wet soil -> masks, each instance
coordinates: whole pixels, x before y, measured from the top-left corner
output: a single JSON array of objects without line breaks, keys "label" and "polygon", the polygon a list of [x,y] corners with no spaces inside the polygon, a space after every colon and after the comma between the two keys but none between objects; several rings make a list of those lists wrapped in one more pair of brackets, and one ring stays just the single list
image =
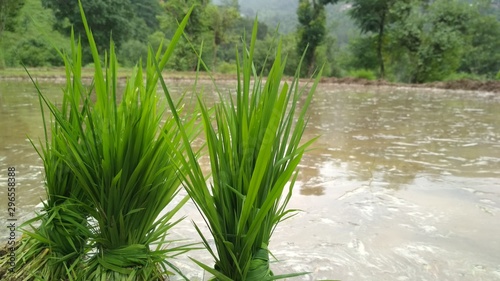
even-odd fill
[{"label": "wet soil", "polygon": [[400,86],[415,88],[436,88],[440,89],[461,90],[479,91],[486,92],[491,92],[500,93],[500,81],[496,81],[490,80],[491,81],[468,80],[445,81],[435,82],[420,84],[412,84],[396,83],[390,82],[383,80],[369,80],[358,78],[352,78],[348,77],[344,78],[326,77],[321,79],[321,82],[325,83],[342,84],[352,84],[356,85],[377,86],[389,86],[402,87]]},{"label": "wet soil", "polygon": [[[488,92],[500,93],[500,81],[495,80],[483,81],[466,79],[453,81],[443,81],[419,84],[396,83],[383,80],[370,80],[359,78],[346,77],[342,78],[330,77],[322,77],[321,83],[357,85],[372,86],[390,86],[399,87],[422,88],[431,88],[457,90],[462,90]],[[34,78],[41,81],[51,81],[62,84],[65,80],[63,69],[57,68],[44,73],[43,70],[35,69],[29,70]],[[166,79],[177,81],[194,80],[197,74],[193,72],[165,72],[164,75]],[[13,73],[5,72],[0,72],[0,80],[29,80],[29,77],[23,72],[18,72]],[[232,81],[236,79],[236,76],[231,74],[212,74],[214,79],[220,81]],[[93,76],[93,71],[83,71],[82,76],[83,80],[91,80]],[[122,73],[118,73],[119,79],[125,81],[130,72],[124,69]],[[197,76],[199,80],[208,80],[213,79],[206,73],[201,73]],[[305,82],[309,79],[303,79]],[[289,76],[289,80],[293,79]]]}]

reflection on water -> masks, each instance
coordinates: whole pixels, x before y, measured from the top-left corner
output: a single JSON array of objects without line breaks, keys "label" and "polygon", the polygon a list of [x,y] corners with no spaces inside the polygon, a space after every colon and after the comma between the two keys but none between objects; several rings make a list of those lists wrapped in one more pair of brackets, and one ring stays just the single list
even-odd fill
[{"label": "reflection on water", "polygon": [[[276,231],[271,247],[273,254],[282,261],[273,265],[276,273],[304,271],[312,272],[296,280],[340,279],[345,280],[500,280],[500,243],[497,237],[500,232],[500,153],[500,96],[484,93],[380,87],[362,87],[321,84],[311,106],[311,117],[305,138],[321,135],[313,149],[304,156],[296,188],[290,207],[303,210],[297,216],[283,223]],[[44,197],[42,163],[26,137],[36,140],[44,136],[37,96],[30,83],[0,81],[0,180],[5,183],[7,166],[15,166],[19,173],[18,205],[20,221],[31,216],[35,205]],[[191,223],[186,220],[174,231],[174,235],[196,239]],[[52,101],[59,101],[61,85],[41,84]],[[192,278],[202,278],[197,267],[180,259],[180,267],[188,271]],[[182,211],[195,221],[202,222],[191,203]],[[199,251],[191,254],[196,258],[208,261],[206,253]],[[5,191],[1,190],[0,206],[6,206]],[[203,96],[208,100],[213,100],[208,85]],[[177,82],[179,89],[189,87],[190,83]]]},{"label": "reflection on water", "polygon": [[328,166],[346,167],[349,171],[349,178],[363,181],[372,179],[375,172],[383,173],[383,179],[392,188],[400,188],[412,182],[418,174],[437,175],[450,175],[470,177],[500,177],[500,120],[497,115],[500,110],[499,97],[466,93],[436,91],[425,92],[413,90],[396,90],[388,88],[365,90],[361,88],[349,88],[345,91],[324,86],[312,105],[309,135],[322,135],[317,144],[317,149],[306,155],[302,170],[305,177],[313,181],[312,185],[307,184],[302,190],[302,194],[323,195],[313,183],[318,176],[323,179],[328,176]]}]

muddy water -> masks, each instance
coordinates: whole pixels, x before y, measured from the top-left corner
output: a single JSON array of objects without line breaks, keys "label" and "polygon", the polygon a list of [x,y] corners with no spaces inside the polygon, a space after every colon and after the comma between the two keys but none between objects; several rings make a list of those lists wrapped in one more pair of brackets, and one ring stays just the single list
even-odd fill
[{"label": "muddy water", "polygon": [[[298,181],[290,207],[302,210],[297,216],[281,224],[276,231],[270,246],[273,253],[281,262],[271,264],[276,274],[291,272],[311,272],[294,280],[500,280],[500,124],[500,96],[486,93],[380,87],[363,87],[323,84],[319,88],[311,107],[311,117],[305,138],[321,135],[314,148],[303,159]],[[30,83],[0,81],[0,180],[6,185],[6,168],[14,165],[18,171],[17,216],[20,222],[32,216],[34,208],[44,196],[42,164],[26,136],[36,140],[44,135],[36,93]],[[186,220],[173,231],[172,238],[184,238],[199,241],[190,221]],[[205,278],[203,272],[185,258],[178,258],[177,263],[193,280]],[[60,99],[60,85],[42,83],[42,87],[53,101]],[[192,204],[188,204],[181,212],[195,221],[202,223]],[[202,250],[190,255],[209,263],[210,257]],[[0,206],[6,206],[5,187],[0,192]],[[1,207],[0,217],[5,223],[7,215],[5,208]],[[176,81],[180,89],[189,86]],[[204,98],[211,99],[209,88]]]}]

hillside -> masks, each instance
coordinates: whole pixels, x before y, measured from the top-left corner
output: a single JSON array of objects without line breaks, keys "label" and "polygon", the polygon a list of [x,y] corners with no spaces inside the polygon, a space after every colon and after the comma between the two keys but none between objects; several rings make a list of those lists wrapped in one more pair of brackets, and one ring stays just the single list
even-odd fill
[{"label": "hillside", "polygon": [[[279,32],[287,34],[295,31],[298,23],[296,14],[299,0],[239,0],[240,13],[248,17],[254,17],[257,15],[259,19],[268,25],[272,29],[279,25]],[[355,25],[347,13],[346,4],[342,2],[335,5],[327,5],[327,26],[330,34],[338,40],[341,45],[347,43],[349,34],[359,34],[359,30]],[[222,0],[213,0],[214,4],[220,5],[228,1]]]},{"label": "hillside", "polygon": [[240,10],[244,15],[252,17],[258,15],[259,19],[266,23],[269,27],[273,28],[280,24],[280,31],[284,33],[288,33],[296,29],[297,23],[296,11],[298,6],[298,1],[282,0],[254,0],[250,1],[240,1]]}]

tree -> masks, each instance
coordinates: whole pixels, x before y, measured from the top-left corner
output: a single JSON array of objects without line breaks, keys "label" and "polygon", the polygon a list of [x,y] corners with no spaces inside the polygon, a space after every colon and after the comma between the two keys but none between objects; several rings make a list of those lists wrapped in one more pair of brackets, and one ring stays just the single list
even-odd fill
[{"label": "tree", "polygon": [[[132,4],[129,0],[87,0],[81,2],[85,11],[88,23],[93,33],[95,41],[100,53],[109,48],[111,34],[114,42],[118,48],[133,35],[133,24],[135,17]],[[77,35],[82,36],[82,42],[87,42],[87,38],[81,17],[79,7],[77,1],[59,0],[42,0],[44,6],[53,10],[56,20],[55,29],[67,34],[69,34],[72,27]],[[87,62],[91,57],[87,54]]]},{"label": "tree", "polygon": [[209,3],[209,0],[169,0],[162,5],[167,14],[161,17],[161,27],[168,29],[172,32],[176,30],[178,21],[179,23],[184,17],[192,6],[195,6],[189,18],[189,22],[184,31],[187,36],[194,42],[197,42],[201,38],[203,33],[207,31],[209,23],[206,16],[206,8]]},{"label": "tree", "polygon": [[456,71],[460,65],[461,60],[465,50],[465,46],[469,44],[467,36],[471,23],[472,13],[471,6],[465,3],[454,0],[437,0],[431,4],[426,15],[422,33],[423,37],[422,44],[419,50],[419,60],[417,71],[415,75],[414,82],[424,82],[443,79]]},{"label": "tree", "polygon": [[349,13],[354,20],[358,25],[363,33],[373,32],[377,34],[377,53],[379,64],[380,77],[384,79],[385,73],[385,69],[383,55],[383,41],[385,29],[388,22],[389,10],[396,0],[352,0],[352,7]]},{"label": "tree", "polygon": [[12,31],[16,23],[15,19],[19,13],[19,12],[24,5],[26,0],[0,0],[0,37],[4,30],[8,30]]},{"label": "tree", "polygon": [[490,77],[494,77],[496,73],[500,68],[500,23],[493,15],[486,15],[484,16],[477,13],[470,13],[473,17],[470,25],[468,34],[470,42],[466,48],[465,53],[467,54],[462,59],[462,64],[458,70],[474,74],[485,75]]},{"label": "tree", "polygon": [[[191,47],[193,46],[198,49],[202,42],[211,40],[207,37],[209,29],[209,21],[206,10],[209,0],[170,0],[165,2],[164,2],[162,6],[165,12],[160,18],[160,26],[162,30],[166,30],[167,37],[170,37],[177,28],[177,25],[185,16],[193,5],[194,7],[189,18],[189,22],[184,30],[184,34],[191,43],[187,42],[184,38],[178,44],[173,56],[168,65],[168,67],[172,67],[176,70],[185,71],[196,70],[198,60]],[[209,52],[206,47],[202,50],[205,57]],[[210,49],[213,44],[209,44]]]},{"label": "tree", "polygon": [[16,16],[12,29],[6,29],[1,36],[0,43],[0,67],[19,67],[21,63],[28,67],[37,66],[59,66],[64,63],[57,53],[53,46],[57,46],[60,50],[67,50],[69,46],[67,37],[53,30],[54,18],[52,11],[43,8],[40,0],[26,0],[24,5]]},{"label": "tree", "polygon": [[311,75],[314,69],[315,63],[315,54],[317,47],[321,45],[325,37],[326,29],[326,24],[325,5],[337,3],[339,0],[299,0],[299,6],[297,10],[298,22],[299,20],[298,33],[299,39],[297,47],[298,55],[301,56],[304,54],[303,74]]},{"label": "tree", "polygon": [[138,19],[139,19],[145,23],[145,26],[149,29],[148,35],[159,29],[159,21],[157,17],[160,14],[161,8],[160,2],[157,0],[132,0],[131,3],[133,7],[134,12]]},{"label": "tree", "polygon": [[240,16],[237,9],[233,4],[226,6],[216,6],[211,4],[207,6],[207,11],[206,11],[209,22],[209,28],[213,35],[213,57],[212,66],[215,70],[217,63],[218,51],[218,47],[232,39],[229,31],[236,22]]},{"label": "tree", "polygon": [[385,77],[384,48],[387,42],[385,37],[387,32],[388,27],[398,23],[405,22],[407,17],[410,15],[413,7],[418,6],[424,8],[430,0],[348,0],[353,4],[349,12],[351,17],[360,28],[362,33],[371,33],[376,35],[376,48],[379,65],[379,75],[382,79]]},{"label": "tree", "polygon": [[[397,22],[391,27],[392,55],[396,56],[396,60],[405,60],[409,74],[409,78],[410,82],[419,83],[444,79],[445,78],[456,71],[460,65],[466,47],[469,43],[468,35],[470,28],[472,11],[469,5],[453,0],[438,0],[429,5],[414,5],[409,14],[404,21]],[[399,52],[398,49],[404,49]]]},{"label": "tree", "polygon": [[351,54],[347,63],[347,67],[352,70],[361,69],[372,70],[375,72],[378,66],[378,59],[376,51],[376,40],[371,36],[362,36],[364,37],[355,38],[351,40],[348,47]]}]

